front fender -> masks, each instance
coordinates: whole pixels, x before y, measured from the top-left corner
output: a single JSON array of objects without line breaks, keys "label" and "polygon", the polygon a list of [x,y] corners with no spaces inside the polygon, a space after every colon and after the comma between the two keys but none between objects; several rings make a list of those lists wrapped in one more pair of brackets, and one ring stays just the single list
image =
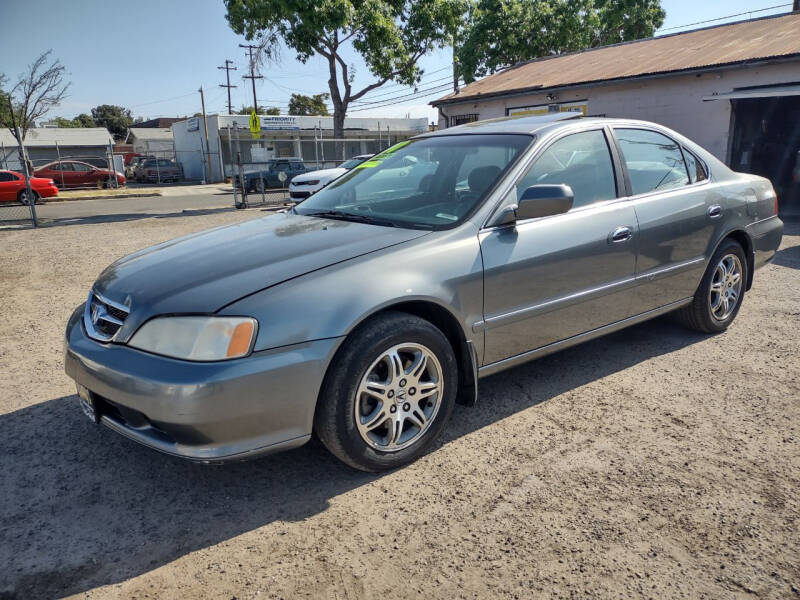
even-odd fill
[{"label": "front fender", "polygon": [[259,331],[254,350],[263,350],[302,342],[346,335],[371,315],[395,304],[411,301],[433,302],[447,310],[458,320],[466,339],[473,342],[478,355],[482,355],[483,337],[472,333],[472,324],[482,319],[483,281],[482,272],[483,268],[477,232],[471,223],[458,228],[440,232],[315,271],[244,298],[224,308],[219,314],[254,316],[259,322]]}]

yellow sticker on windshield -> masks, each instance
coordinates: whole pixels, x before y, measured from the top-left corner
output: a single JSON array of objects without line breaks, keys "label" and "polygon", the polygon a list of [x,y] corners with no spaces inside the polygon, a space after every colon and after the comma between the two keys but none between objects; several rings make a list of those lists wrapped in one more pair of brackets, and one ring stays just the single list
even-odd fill
[{"label": "yellow sticker on windshield", "polygon": [[410,139],[405,141],[400,142],[378,154],[372,157],[372,158],[357,166],[356,169],[371,168],[379,165],[393,154],[410,143]]}]

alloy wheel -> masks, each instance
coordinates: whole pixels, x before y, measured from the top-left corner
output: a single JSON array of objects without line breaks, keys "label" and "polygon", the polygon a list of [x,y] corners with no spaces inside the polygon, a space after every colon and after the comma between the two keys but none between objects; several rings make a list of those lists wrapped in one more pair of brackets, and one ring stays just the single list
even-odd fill
[{"label": "alloy wheel", "polygon": [[354,407],[356,425],[362,439],[372,448],[386,452],[396,452],[413,444],[422,437],[436,417],[442,402],[444,389],[441,365],[435,354],[423,345],[415,343],[404,343],[393,346],[381,354],[367,369],[357,389]]},{"label": "alloy wheel", "polygon": [[724,321],[733,313],[737,306],[741,296],[743,268],[739,257],[733,254],[725,254],[714,270],[709,291],[709,304],[712,316],[718,321]]}]

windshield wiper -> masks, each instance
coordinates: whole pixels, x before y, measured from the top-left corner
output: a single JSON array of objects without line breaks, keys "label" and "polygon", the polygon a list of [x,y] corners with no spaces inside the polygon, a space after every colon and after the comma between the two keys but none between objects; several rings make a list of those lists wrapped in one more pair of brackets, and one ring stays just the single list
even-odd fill
[{"label": "windshield wiper", "polygon": [[306,213],[298,213],[307,216],[335,219],[372,224],[382,226],[396,227],[397,225],[391,220],[374,217],[369,215],[357,214],[341,211],[331,210]]}]

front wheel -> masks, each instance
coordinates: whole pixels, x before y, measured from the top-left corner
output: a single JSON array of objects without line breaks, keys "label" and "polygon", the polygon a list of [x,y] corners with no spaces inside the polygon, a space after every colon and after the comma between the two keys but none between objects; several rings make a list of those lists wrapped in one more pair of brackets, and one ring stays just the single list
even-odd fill
[{"label": "front wheel", "polygon": [[315,431],[327,448],[337,457],[351,466],[364,471],[379,471],[396,467],[412,461],[422,455],[444,429],[454,406],[457,389],[457,363],[450,343],[440,330],[427,321],[406,313],[392,312],[383,314],[359,328],[344,344],[332,362],[324,381],[315,418]]},{"label": "front wheel", "polygon": [[744,251],[738,242],[730,239],[722,243],[713,256],[691,303],[678,311],[677,316],[686,327],[705,333],[716,333],[726,330],[738,313],[744,298],[747,275],[747,263]]}]

